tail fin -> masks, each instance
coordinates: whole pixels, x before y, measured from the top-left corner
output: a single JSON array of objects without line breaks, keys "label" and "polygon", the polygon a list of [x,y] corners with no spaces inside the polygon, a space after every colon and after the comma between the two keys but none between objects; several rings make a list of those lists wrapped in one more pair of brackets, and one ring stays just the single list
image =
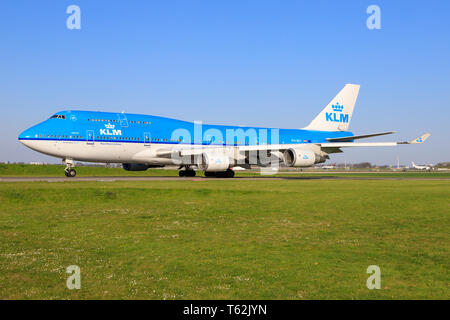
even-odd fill
[{"label": "tail fin", "polygon": [[346,131],[348,129],[360,87],[360,85],[350,84],[346,84],[344,88],[342,89],[308,126],[303,129],[307,130],[330,131]]}]

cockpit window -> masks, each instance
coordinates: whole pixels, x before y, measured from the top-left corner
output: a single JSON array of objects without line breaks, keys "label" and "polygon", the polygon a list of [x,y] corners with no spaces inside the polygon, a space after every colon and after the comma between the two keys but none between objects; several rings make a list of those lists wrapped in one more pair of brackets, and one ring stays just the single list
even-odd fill
[{"label": "cockpit window", "polygon": [[51,119],[55,118],[60,119],[66,119],[66,116],[64,115],[54,115],[49,118]]}]

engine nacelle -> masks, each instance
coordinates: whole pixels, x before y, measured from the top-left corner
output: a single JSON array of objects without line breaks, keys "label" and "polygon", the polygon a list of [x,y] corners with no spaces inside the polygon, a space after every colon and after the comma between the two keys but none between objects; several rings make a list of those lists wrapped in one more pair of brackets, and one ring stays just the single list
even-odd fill
[{"label": "engine nacelle", "polygon": [[127,171],[146,171],[149,167],[149,166],[145,164],[125,163],[123,164],[122,165],[123,169]]},{"label": "engine nacelle", "polygon": [[283,155],[284,164],[289,167],[308,167],[313,165],[318,162],[320,160],[316,157],[315,153],[309,150],[299,149],[295,149],[291,148],[286,150],[285,151]]},{"label": "engine nacelle", "polygon": [[228,156],[222,153],[216,152],[206,152],[201,155],[197,160],[197,165],[199,169],[208,172],[217,172],[226,171],[230,166],[230,161]]}]

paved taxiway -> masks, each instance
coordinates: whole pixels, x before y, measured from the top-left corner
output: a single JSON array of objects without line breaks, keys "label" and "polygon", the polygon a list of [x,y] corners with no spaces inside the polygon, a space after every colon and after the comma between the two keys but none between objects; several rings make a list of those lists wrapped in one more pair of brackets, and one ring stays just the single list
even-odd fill
[{"label": "paved taxiway", "polygon": [[257,181],[284,180],[430,180],[434,181],[445,180],[450,181],[450,178],[438,178],[394,177],[347,177],[328,175],[320,175],[316,176],[280,177],[263,176],[247,177],[223,178],[188,177],[163,177],[165,176],[157,177],[78,177],[74,178],[56,177],[0,177],[0,182],[85,182],[89,181],[102,182],[129,181],[207,181],[223,180],[230,181],[246,181],[250,180]]}]

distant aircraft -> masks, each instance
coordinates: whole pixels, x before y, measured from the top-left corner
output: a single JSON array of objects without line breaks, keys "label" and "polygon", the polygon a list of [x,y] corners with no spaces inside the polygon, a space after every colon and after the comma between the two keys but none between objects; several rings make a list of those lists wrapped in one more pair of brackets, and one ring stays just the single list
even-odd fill
[{"label": "distant aircraft", "polygon": [[322,169],[335,169],[336,167],[336,163],[332,164],[334,165],[329,165],[319,167]]},{"label": "distant aircraft", "polygon": [[413,162],[411,162],[413,168],[419,170],[423,170],[430,171],[432,169],[432,165],[427,166],[425,165],[417,165]]},{"label": "distant aircraft", "polygon": [[273,168],[282,163],[289,167],[309,167],[327,160],[330,154],[342,152],[343,147],[367,147],[396,146],[400,144],[421,144],[431,135],[427,133],[409,142],[353,142],[356,140],[394,133],[387,132],[359,135],[355,135],[348,130],[360,86],[348,83],[318,115],[309,125],[302,129],[287,129],[214,125],[203,125],[196,122],[190,122],[149,115],[84,111],[64,111],[56,113],[47,120],[28,129],[21,133],[18,138],[24,145],[36,151],[52,156],[61,158],[66,166],[64,174],[68,177],[75,177],[75,161],[114,163],[121,163],[124,169],[130,171],[143,171],[153,167],[162,167],[168,165],[179,165],[179,176],[195,176],[195,169],[204,170],[205,176],[234,177],[234,167],[250,168],[251,165]]}]

